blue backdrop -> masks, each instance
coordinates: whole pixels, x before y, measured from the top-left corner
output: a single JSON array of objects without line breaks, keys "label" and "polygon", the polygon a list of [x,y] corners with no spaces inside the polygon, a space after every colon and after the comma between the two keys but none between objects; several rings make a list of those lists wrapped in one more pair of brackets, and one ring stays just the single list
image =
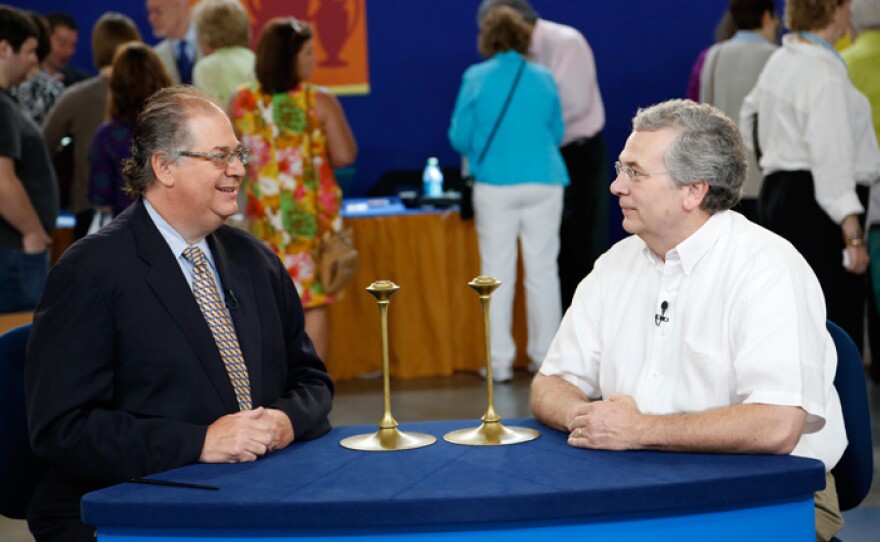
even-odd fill
[{"label": "blue backdrop", "polygon": [[[457,167],[460,159],[449,145],[446,134],[461,75],[468,65],[480,61],[476,48],[476,10],[480,0],[367,0],[367,14],[371,94],[340,98],[360,147],[354,184],[347,195],[363,195],[386,170],[421,169],[428,156],[437,156],[444,167]],[[727,0],[627,0],[607,1],[531,0],[541,17],[571,25],[583,31],[594,51],[607,118],[605,131],[612,160],[621,150],[630,129],[630,120],[637,108],[684,95],[690,69],[698,53],[713,42],[714,27],[727,5]],[[15,5],[44,13],[57,9],[69,11],[80,24],[80,45],[74,63],[91,69],[90,32],[95,20],[106,10],[123,11],[137,21],[146,42],[156,43],[148,24],[143,0],[124,2],[107,0],[29,0]],[[619,236],[616,205],[612,205],[613,238]]]}]

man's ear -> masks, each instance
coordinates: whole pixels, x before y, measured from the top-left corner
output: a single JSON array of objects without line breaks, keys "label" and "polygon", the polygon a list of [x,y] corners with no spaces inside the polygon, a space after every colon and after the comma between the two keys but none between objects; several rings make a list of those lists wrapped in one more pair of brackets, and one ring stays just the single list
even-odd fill
[{"label": "man's ear", "polygon": [[7,59],[11,53],[14,53],[12,46],[8,40],[4,39],[0,39],[0,59]]},{"label": "man's ear", "polygon": [[151,167],[158,182],[167,188],[171,188],[175,185],[174,164],[168,157],[166,153],[162,152],[156,152],[150,157]]},{"label": "man's ear", "polygon": [[708,181],[703,180],[683,186],[686,192],[683,204],[686,211],[690,212],[699,209],[702,202],[708,192]]}]

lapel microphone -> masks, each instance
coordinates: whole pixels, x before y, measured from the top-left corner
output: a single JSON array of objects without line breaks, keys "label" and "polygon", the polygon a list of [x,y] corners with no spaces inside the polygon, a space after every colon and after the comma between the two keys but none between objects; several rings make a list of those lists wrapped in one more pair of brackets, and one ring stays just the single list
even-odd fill
[{"label": "lapel microphone", "polygon": [[668,302],[664,300],[660,306],[660,314],[655,314],[655,325],[659,327],[661,323],[670,321],[668,317],[665,317],[665,313],[669,306]]},{"label": "lapel microphone", "polygon": [[238,301],[235,296],[234,292],[231,288],[226,290],[226,305],[228,309],[232,310],[236,310],[238,307]]}]

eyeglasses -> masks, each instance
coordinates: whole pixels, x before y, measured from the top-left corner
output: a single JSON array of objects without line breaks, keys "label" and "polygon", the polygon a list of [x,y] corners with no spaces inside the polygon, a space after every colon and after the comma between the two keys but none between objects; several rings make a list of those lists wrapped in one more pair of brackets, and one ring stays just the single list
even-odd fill
[{"label": "eyeglasses", "polygon": [[623,174],[632,182],[636,182],[640,179],[668,173],[667,171],[664,171],[648,173],[637,171],[628,166],[623,165],[620,161],[616,161],[614,165],[617,176]]},{"label": "eyeglasses", "polygon": [[248,165],[250,150],[243,146],[234,151],[222,152],[206,152],[184,151],[179,151],[180,156],[199,158],[211,161],[217,168],[226,169],[232,162],[234,157],[238,157],[243,165]]}]

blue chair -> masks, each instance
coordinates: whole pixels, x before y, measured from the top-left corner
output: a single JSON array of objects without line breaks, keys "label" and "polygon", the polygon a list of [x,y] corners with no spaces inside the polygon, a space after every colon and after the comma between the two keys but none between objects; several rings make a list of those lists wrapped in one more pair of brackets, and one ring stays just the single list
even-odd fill
[{"label": "blue chair", "polygon": [[30,444],[26,415],[24,372],[25,354],[26,346],[31,324],[25,324],[0,335],[0,480],[4,480],[0,487],[0,514],[13,519],[25,519],[26,510],[41,477],[42,471],[32,452]]},{"label": "blue chair", "polygon": [[827,327],[834,341],[838,357],[838,364],[834,384],[840,397],[847,437],[849,443],[841,459],[832,471],[835,479],[840,508],[843,511],[857,507],[869,492],[873,475],[873,452],[869,405],[868,401],[864,368],[861,356],[853,340],[837,325],[828,320]]}]

